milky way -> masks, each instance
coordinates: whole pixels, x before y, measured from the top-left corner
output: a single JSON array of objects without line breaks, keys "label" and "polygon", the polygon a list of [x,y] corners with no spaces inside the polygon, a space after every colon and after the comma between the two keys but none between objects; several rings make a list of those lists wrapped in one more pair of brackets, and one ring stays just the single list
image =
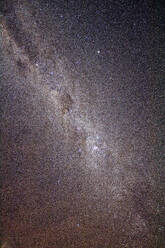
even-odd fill
[{"label": "milky way", "polygon": [[155,150],[157,140],[155,114],[154,86],[152,73],[153,29],[152,18],[154,14],[150,5],[145,0],[135,3],[127,1],[25,1],[11,1],[6,0],[1,23],[2,81],[2,91],[1,104],[3,108],[1,124],[3,154],[2,165],[2,219],[3,225],[2,238],[3,248],[11,246],[17,248],[35,247],[56,248],[60,247],[87,248],[105,247],[122,248],[147,248],[164,247],[162,235],[164,228],[161,220],[162,212],[162,196],[158,183],[161,173],[160,167],[155,168],[156,161]]}]

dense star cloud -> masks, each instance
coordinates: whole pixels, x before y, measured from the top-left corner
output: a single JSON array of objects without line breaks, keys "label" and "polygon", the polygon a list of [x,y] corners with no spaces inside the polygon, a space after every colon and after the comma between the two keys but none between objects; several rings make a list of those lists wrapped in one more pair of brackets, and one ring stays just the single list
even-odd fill
[{"label": "dense star cloud", "polygon": [[[2,110],[0,123],[1,127],[2,155],[1,181],[2,223],[1,247],[26,248],[32,247],[57,248],[63,247],[72,248],[95,248],[99,247],[110,248],[147,248],[164,247],[164,223],[162,223],[164,197],[162,183],[163,170],[160,164],[160,144],[157,152],[161,127],[157,130],[162,92],[161,79],[161,69],[156,61],[161,61],[161,50],[157,45],[161,40],[161,6],[153,6],[149,1],[77,0],[40,0],[32,1],[4,0],[0,26],[1,86],[1,96],[0,103]],[[159,54],[159,59],[154,60],[155,53]],[[153,76],[153,71],[157,71],[157,77]]]}]

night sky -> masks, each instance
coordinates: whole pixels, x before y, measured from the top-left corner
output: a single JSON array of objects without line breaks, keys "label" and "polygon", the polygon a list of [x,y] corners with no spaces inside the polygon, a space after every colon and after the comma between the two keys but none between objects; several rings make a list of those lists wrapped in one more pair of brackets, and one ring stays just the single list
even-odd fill
[{"label": "night sky", "polygon": [[1,111],[1,145],[2,149],[1,184],[1,248],[8,248],[65,248],[163,248],[165,244],[163,236],[164,230],[164,210],[163,169],[161,155],[162,144],[163,102],[162,64],[163,36],[163,5],[159,1],[155,5],[150,1],[110,1],[42,0],[31,1],[5,0],[0,19],[0,51],[1,95],[0,99]]}]

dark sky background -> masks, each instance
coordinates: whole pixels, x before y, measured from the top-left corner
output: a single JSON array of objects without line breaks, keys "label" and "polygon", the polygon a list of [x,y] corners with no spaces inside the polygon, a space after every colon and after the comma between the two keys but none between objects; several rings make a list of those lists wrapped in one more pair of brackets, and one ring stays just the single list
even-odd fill
[{"label": "dark sky background", "polygon": [[[60,23],[60,28],[59,32],[64,36],[64,40],[68,38],[72,51],[72,58],[75,63],[79,65],[81,56],[86,57],[93,57],[93,60],[98,59],[100,62],[105,63],[105,68],[108,63],[112,63],[113,58],[117,64],[121,58],[126,60],[124,61],[130,65],[138,67],[140,70],[145,69],[144,65],[149,53],[148,48],[150,48],[153,28],[152,23],[152,7],[145,1],[136,1],[138,2],[131,1],[69,1],[58,3],[52,0],[51,3],[43,4],[44,11],[46,11],[46,6],[51,9],[52,23],[54,20],[54,26]],[[97,50],[101,51],[100,56],[96,57]],[[78,49],[79,54],[75,54]]]}]

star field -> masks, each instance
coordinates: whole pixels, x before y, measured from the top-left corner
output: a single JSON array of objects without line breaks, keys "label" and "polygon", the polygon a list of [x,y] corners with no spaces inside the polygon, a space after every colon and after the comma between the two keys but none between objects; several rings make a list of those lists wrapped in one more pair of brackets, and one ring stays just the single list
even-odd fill
[{"label": "star field", "polygon": [[0,35],[1,42],[0,46],[2,61],[1,105],[3,110],[1,115],[2,157],[1,179],[2,183],[1,193],[2,211],[2,247],[26,248],[30,247],[57,248],[94,248],[98,247],[129,248],[137,247],[146,248],[164,247],[163,233],[164,229],[163,216],[163,205],[164,199],[162,181],[163,169],[158,164],[156,153],[158,136],[156,131],[159,100],[159,85],[153,80],[153,71],[157,68],[153,58],[155,33],[158,34],[158,27],[154,20],[159,20],[159,8],[146,1],[106,1],[102,0],[92,1],[69,0],[59,1],[38,0],[32,1],[5,0]]}]

